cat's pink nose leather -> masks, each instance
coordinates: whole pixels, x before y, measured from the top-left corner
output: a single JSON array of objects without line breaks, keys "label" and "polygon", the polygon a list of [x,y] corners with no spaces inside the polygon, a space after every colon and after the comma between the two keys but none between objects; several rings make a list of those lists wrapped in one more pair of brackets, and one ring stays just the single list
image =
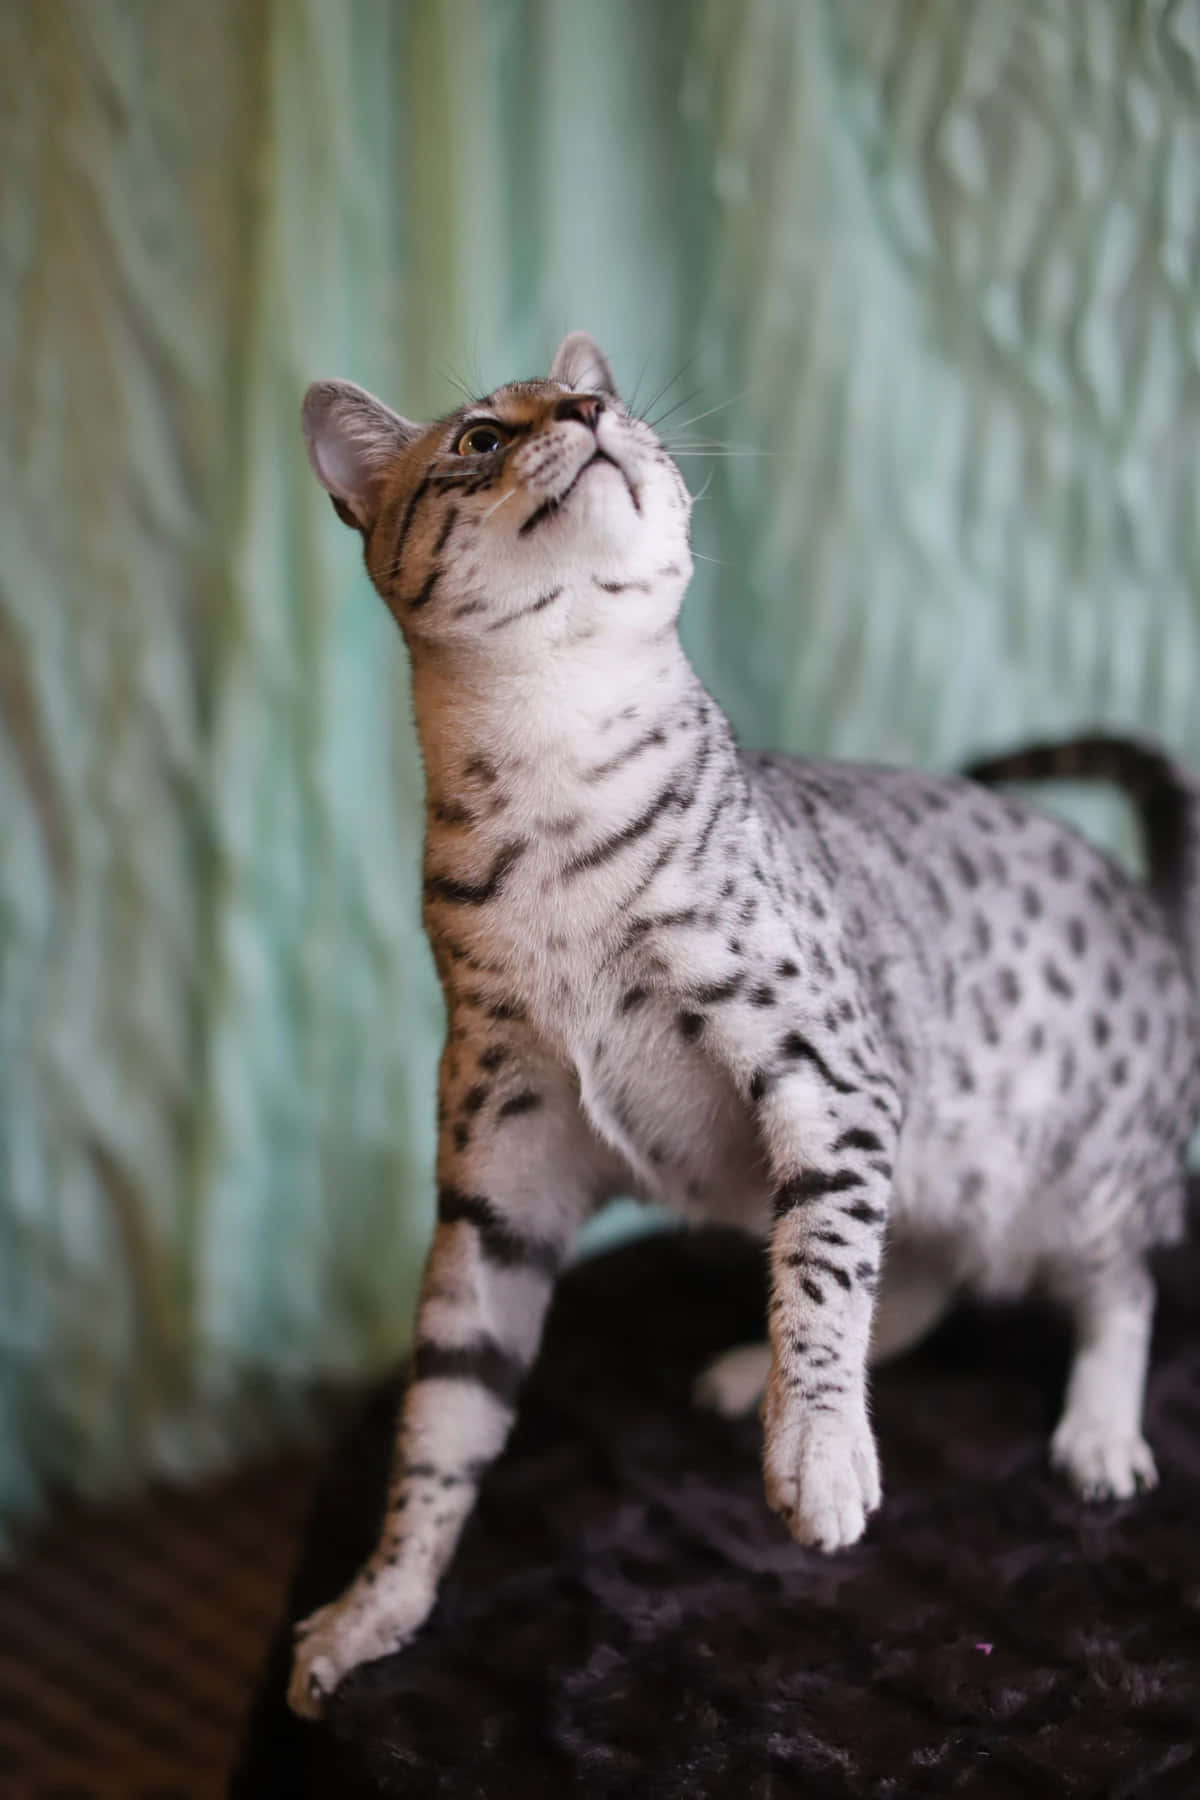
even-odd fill
[{"label": "cat's pink nose leather", "polygon": [[565,397],[557,402],[554,409],[554,418],[559,419],[574,419],[594,430],[599,414],[605,410],[605,402],[602,396],[597,394],[573,394]]}]

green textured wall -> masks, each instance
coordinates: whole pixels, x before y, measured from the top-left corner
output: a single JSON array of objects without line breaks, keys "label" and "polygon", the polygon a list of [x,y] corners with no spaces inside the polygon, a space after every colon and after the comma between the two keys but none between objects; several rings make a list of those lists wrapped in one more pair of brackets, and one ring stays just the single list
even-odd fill
[{"label": "green textured wall", "polygon": [[8,0],[0,9],[0,1509],[27,1510],[47,1482],[111,1492],[151,1469],[186,1473],[256,1447],[299,1411],[306,1381],[373,1368],[403,1346],[431,1208],[433,1082],[441,1009],[417,914],[421,788],[400,644],[303,462],[296,408],[314,375],[350,375],[416,413],[450,406],[455,375],[482,386],[542,368],[566,328],[587,325],[645,395],[689,364],[669,398],[750,454],[684,465],[703,499],[687,637],[746,739],[945,765],[980,744],[1096,720],[1149,725],[1200,762],[1200,3],[1000,0],[411,0]]}]

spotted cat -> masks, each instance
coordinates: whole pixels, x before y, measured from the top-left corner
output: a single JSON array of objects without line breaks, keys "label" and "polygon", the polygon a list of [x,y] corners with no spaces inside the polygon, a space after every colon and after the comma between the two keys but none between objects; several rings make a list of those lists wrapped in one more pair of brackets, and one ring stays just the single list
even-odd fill
[{"label": "spotted cat", "polygon": [[308,454],[341,517],[361,533],[368,572],[407,638],[427,787],[424,916],[445,995],[449,1024],[439,1077],[438,1225],[425,1274],[396,1460],[377,1548],[348,1590],[299,1627],[290,1703],[315,1715],[349,1669],[401,1647],[425,1621],[482,1477],[507,1437],[554,1279],[583,1221],[613,1194],[634,1192],[694,1219],[738,1225],[770,1244],[769,1353],[736,1349],[702,1380],[700,1397],[728,1409],[763,1399],[765,1494],[798,1541],[832,1551],[859,1539],[882,1491],[867,1405],[867,1362],[919,1337],[958,1290],[1014,1296],[1039,1283],[1070,1311],[1078,1342],[1053,1455],[1086,1496],[1124,1495],[1156,1478],[1139,1422],[1153,1295],[1144,1253],[1182,1232],[1184,1145],[1200,1107],[1198,968],[1200,793],[1164,759],[1157,770],[1189,862],[1150,833],[1171,891],[1146,891],[1066,828],[973,781],[743,752],[682,651],[675,625],[691,570],[688,489],[655,432],[619,400],[608,364],[590,338],[570,336],[545,379],[516,382],[432,425],[412,424],[348,383],[317,383],[303,403]]}]

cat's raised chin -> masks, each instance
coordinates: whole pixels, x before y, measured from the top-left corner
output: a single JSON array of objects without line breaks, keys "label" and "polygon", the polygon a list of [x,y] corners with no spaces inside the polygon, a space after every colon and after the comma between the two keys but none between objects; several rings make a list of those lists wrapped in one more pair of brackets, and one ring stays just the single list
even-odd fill
[{"label": "cat's raised chin", "polygon": [[652,429],[621,402],[607,358],[587,333],[573,332],[562,342],[547,377],[510,383],[430,424],[413,423],[350,382],[322,381],[309,388],[303,407],[304,433],[312,466],[344,522],[361,532],[369,575],[404,631],[415,659],[432,650],[468,652],[458,662],[491,668],[544,666],[548,652],[589,646],[601,662],[606,644],[626,659],[637,642],[651,646],[671,635],[692,566],[689,537],[690,495],[676,466]]}]

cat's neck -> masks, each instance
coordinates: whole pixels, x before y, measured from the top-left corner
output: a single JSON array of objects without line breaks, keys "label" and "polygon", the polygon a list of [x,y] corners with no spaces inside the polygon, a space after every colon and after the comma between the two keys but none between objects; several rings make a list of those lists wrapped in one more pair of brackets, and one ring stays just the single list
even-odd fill
[{"label": "cat's neck", "polygon": [[478,791],[481,778],[520,787],[526,801],[550,811],[565,799],[584,771],[701,690],[673,626],[640,643],[601,637],[554,646],[533,666],[520,658],[490,659],[473,652],[413,657],[414,707],[431,808],[453,804]]}]

